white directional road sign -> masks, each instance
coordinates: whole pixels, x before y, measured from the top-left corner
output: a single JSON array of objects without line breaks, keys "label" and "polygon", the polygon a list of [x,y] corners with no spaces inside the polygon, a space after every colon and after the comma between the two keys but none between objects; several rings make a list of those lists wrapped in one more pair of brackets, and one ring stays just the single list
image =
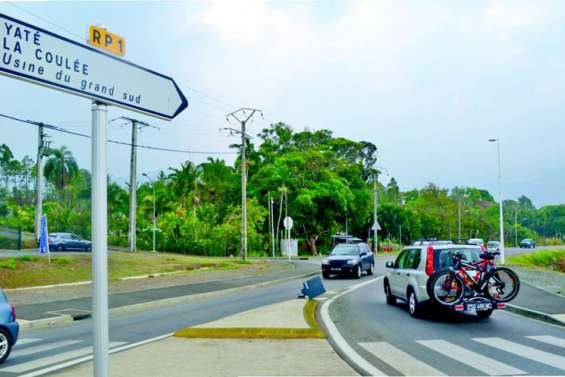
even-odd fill
[{"label": "white directional road sign", "polygon": [[139,66],[103,52],[97,49],[71,40],[5,15],[0,14],[0,73],[85,97],[107,104],[115,105],[165,119],[172,119],[188,106],[188,102],[172,78]]},{"label": "white directional road sign", "polygon": [[285,217],[283,221],[283,226],[284,224],[285,229],[292,229],[293,225],[293,219],[291,217],[287,216],[288,217]]},{"label": "white directional road sign", "polygon": [[381,229],[381,227],[379,223],[378,222],[378,221],[374,223],[371,229],[374,231],[380,231]]}]

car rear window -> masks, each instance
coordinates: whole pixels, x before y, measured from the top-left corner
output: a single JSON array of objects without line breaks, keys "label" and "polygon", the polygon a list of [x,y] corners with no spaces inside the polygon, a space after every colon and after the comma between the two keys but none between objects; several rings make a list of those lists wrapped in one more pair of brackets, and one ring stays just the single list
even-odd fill
[{"label": "car rear window", "polygon": [[453,263],[453,254],[458,253],[463,254],[463,259],[468,262],[475,262],[480,260],[480,255],[481,251],[480,248],[452,248],[448,249],[444,249],[436,250],[435,259],[435,270],[439,271],[448,269]]}]

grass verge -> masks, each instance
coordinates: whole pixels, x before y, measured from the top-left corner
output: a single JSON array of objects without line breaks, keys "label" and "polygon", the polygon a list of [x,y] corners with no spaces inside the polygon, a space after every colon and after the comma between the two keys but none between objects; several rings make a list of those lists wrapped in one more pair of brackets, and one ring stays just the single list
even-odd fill
[{"label": "grass verge", "polygon": [[320,327],[316,319],[316,313],[318,301],[314,300],[308,300],[304,306],[303,313],[305,320],[310,327],[306,329],[298,328],[198,328],[190,327],[177,331],[174,335],[174,337],[216,339],[319,339],[326,338],[326,334]]},{"label": "grass verge", "polygon": [[[135,253],[123,252],[110,252],[108,259],[108,271],[110,280],[133,276],[182,271],[187,273],[199,271],[207,272],[227,270],[247,270],[251,273],[268,269],[270,265],[266,262],[255,260],[243,263],[239,259],[233,258],[207,257],[200,257],[166,253],[151,253],[139,252]],[[32,257],[24,256],[4,259],[0,260],[0,287],[5,288],[31,287],[35,286],[66,283],[91,280],[91,255],[59,255],[52,253],[50,265],[46,256],[40,257],[36,256]]]},{"label": "grass verge", "polygon": [[507,261],[508,264],[524,267],[528,267],[543,268],[565,273],[565,250],[542,250],[544,251],[539,251],[529,254],[525,254],[510,256]]}]

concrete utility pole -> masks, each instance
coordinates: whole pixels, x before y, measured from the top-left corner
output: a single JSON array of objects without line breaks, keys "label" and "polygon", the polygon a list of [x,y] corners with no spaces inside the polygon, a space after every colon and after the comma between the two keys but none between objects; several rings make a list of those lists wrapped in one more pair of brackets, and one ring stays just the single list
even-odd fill
[{"label": "concrete utility pole", "polygon": [[261,110],[249,108],[241,108],[225,116],[229,124],[231,118],[232,118],[239,122],[241,126],[241,131],[233,128],[223,128],[228,130],[233,134],[241,134],[241,147],[242,191],[242,234],[240,256],[243,259],[247,259],[247,197],[246,188],[247,184],[246,153],[246,139],[248,136],[246,133],[246,125],[256,113],[260,113],[263,117]]},{"label": "concrete utility pole", "polygon": [[129,252],[136,252],[136,224],[137,202],[136,191],[137,193],[137,185],[136,181],[137,173],[137,138],[138,130],[142,127],[151,125],[138,120],[126,117],[121,117],[112,120],[122,119],[130,123],[132,128],[131,143],[130,166],[130,181],[129,194],[130,198],[129,209],[129,221],[128,240]]},{"label": "concrete utility pole", "polygon": [[516,205],[514,208],[514,219],[515,225],[514,223],[515,237],[515,246],[517,249],[518,245],[518,237],[517,230],[518,232],[517,223],[517,211],[518,209]]},{"label": "concrete utility pole", "polygon": [[43,189],[43,163],[42,158],[46,153],[46,149],[48,148],[48,144],[45,140],[47,136],[44,132],[44,126],[40,123],[38,127],[38,149],[36,166],[35,199],[35,235],[36,239],[40,238],[41,221],[42,211]]},{"label": "concrete utility pole", "polygon": [[129,230],[128,234],[129,244],[129,252],[136,252],[136,220],[137,200],[136,196],[137,186],[136,180],[137,166],[137,134],[138,128],[137,121],[133,120],[131,122],[132,131],[131,142],[130,169],[130,186],[129,190],[130,194],[129,217]]},{"label": "concrete utility pole", "polygon": [[459,196],[458,201],[458,242],[461,242],[462,238],[461,219],[461,196]]},{"label": "concrete utility pole", "polygon": [[498,162],[498,177],[499,203],[499,217],[500,239],[501,244],[500,249],[500,260],[503,265],[505,262],[505,256],[504,233],[503,205],[502,180],[502,171],[501,156],[500,139],[489,139],[489,142],[496,142],[497,146]]}]

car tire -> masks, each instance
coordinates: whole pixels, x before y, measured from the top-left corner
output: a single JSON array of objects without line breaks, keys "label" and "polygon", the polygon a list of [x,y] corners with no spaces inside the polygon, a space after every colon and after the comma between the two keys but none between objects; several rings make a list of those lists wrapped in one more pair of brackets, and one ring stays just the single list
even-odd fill
[{"label": "car tire", "polygon": [[389,305],[396,305],[397,301],[396,297],[393,296],[390,289],[390,285],[389,285],[388,281],[385,281],[384,286],[384,290],[386,299],[386,303]]},{"label": "car tire", "polygon": [[367,275],[373,275],[374,273],[374,262],[371,262],[367,271]]},{"label": "car tire", "polygon": [[62,251],[63,249],[63,248],[62,244],[58,244],[55,248],[55,251]]},{"label": "car tire", "polygon": [[360,279],[362,276],[362,269],[361,264],[358,264],[356,270],[355,268],[354,276],[356,279]]},{"label": "car tire", "polygon": [[327,272],[322,272],[322,275],[324,279],[330,279],[330,274]]},{"label": "car tire", "polygon": [[408,292],[407,296],[408,310],[410,315],[414,318],[419,318],[421,315],[421,310],[422,312],[421,306],[418,302],[416,295],[413,289],[409,289]]},{"label": "car tire", "polygon": [[8,357],[11,351],[12,347],[12,341],[10,333],[5,329],[1,328],[0,329],[0,364],[2,364]]},{"label": "car tire", "polygon": [[494,310],[492,309],[484,311],[479,311],[476,313],[478,318],[481,319],[488,319],[492,314]]}]

